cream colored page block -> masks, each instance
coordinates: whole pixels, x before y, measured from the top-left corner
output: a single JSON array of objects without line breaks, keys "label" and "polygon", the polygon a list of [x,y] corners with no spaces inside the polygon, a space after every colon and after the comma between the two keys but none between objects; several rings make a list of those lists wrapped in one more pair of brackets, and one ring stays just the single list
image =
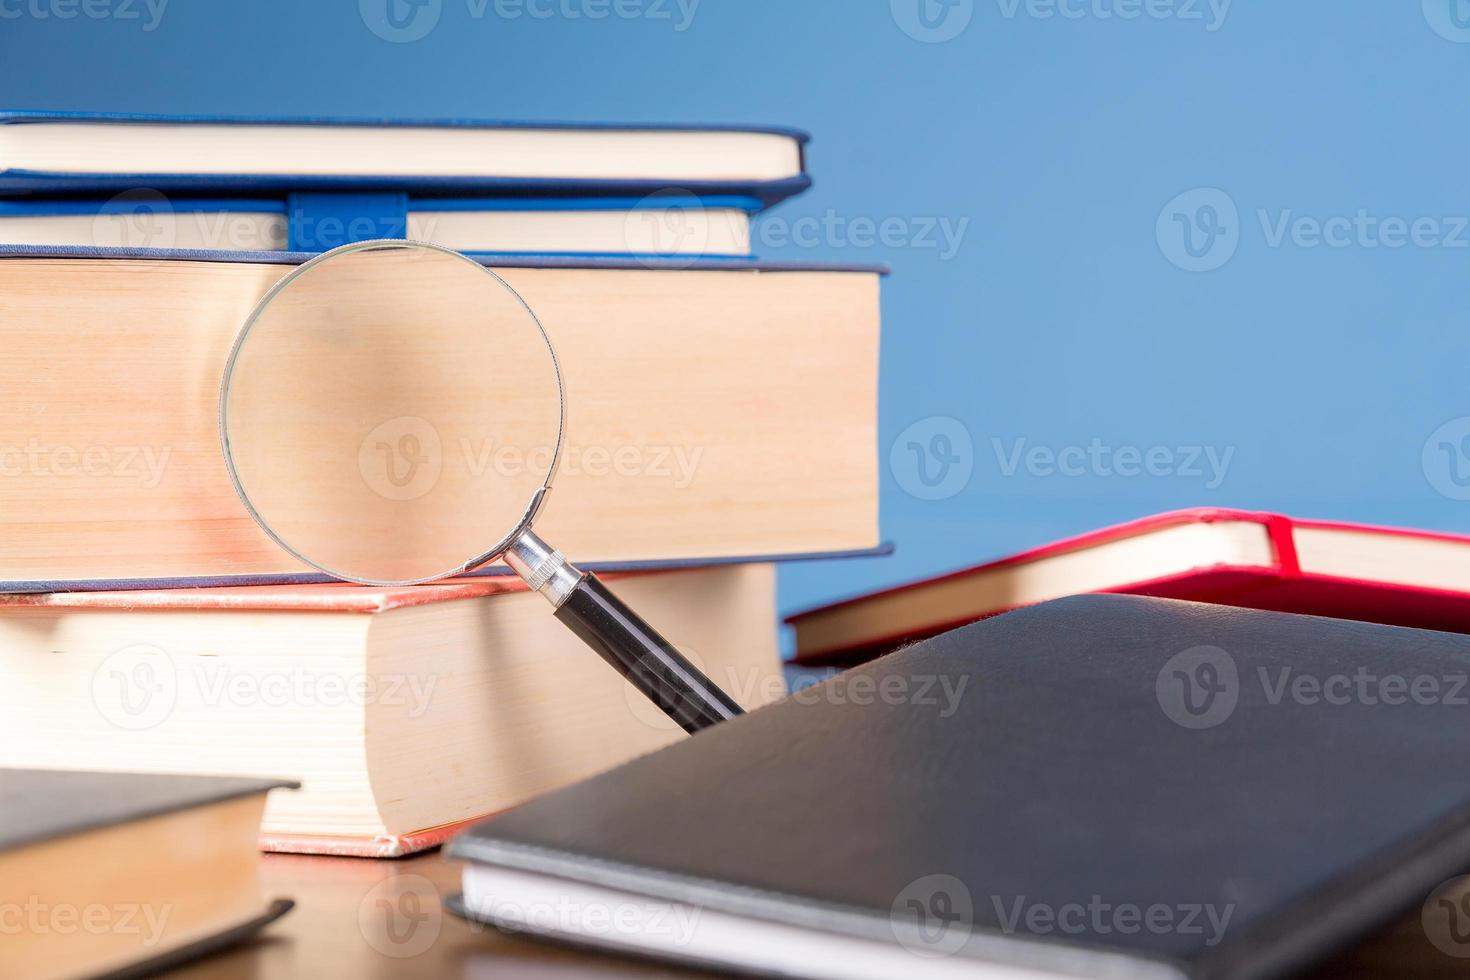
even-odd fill
[{"label": "cream colored page block", "polygon": [[730,209],[693,210],[675,206],[631,211],[419,211],[408,214],[408,238],[468,251],[548,253],[628,253],[654,255],[747,255],[750,251],[750,222],[746,212]]},{"label": "cream colored page block", "polygon": [[222,573],[297,569],[252,523],[231,490],[219,446],[216,421],[220,375],[231,341],[248,312],[287,267],[270,265],[72,260],[0,261],[0,320],[5,326],[6,355],[0,362],[0,520],[4,525],[0,579],[66,577],[80,566],[91,577],[129,577],[145,562],[159,574],[197,574],[202,566]]},{"label": "cream colored page block", "polygon": [[[730,209],[695,210],[674,207],[629,211],[421,211],[408,213],[408,238],[466,251],[595,254],[629,253],[655,255],[749,255],[750,223],[746,212]],[[265,251],[285,249],[288,225],[284,214],[237,212],[129,212],[124,208],[115,213],[50,215],[0,215],[0,243]]]},{"label": "cream colored page block", "polygon": [[[532,601],[501,605],[467,602],[425,607],[412,616],[381,616],[368,643],[374,674],[394,677],[413,670],[427,648],[435,650],[431,709],[416,718],[410,700],[373,706],[367,717],[367,750],[377,804],[389,833],[405,833],[451,819],[467,819],[566,785],[688,737],[559,622],[540,597],[524,597]],[[775,569],[768,564],[617,580],[611,587],[632,607],[648,617],[662,635],[748,710],[770,703],[785,694],[775,626]]]},{"label": "cream colored page block", "polygon": [[379,828],[363,751],[365,699],[354,696],[346,685],[365,680],[361,651],[372,618],[359,614],[321,613],[259,614],[8,608],[0,618],[0,669],[9,680],[0,687],[0,767],[176,772],[304,779],[304,791],[269,794],[265,830],[309,832],[313,829],[372,834]]},{"label": "cream colored page block", "polygon": [[320,175],[381,175],[700,180],[740,179],[773,180],[801,174],[801,149],[792,138],[775,134],[727,132],[541,130],[400,127],[304,127],[298,126],[53,123],[6,126],[0,130],[0,169],[94,173],[250,173]]},{"label": "cream colored page block", "polygon": [[[613,326],[603,315],[595,271],[554,272],[508,268],[503,274],[537,312],[562,360],[568,396],[568,455],[539,529],[569,555],[606,560],[626,556],[630,543],[638,555],[709,557],[852,548],[855,528],[863,528],[862,547],[876,544],[877,279],[863,274],[752,273],[651,272],[618,278],[617,308],[631,312]],[[637,452],[642,472],[623,478],[587,452]],[[763,318],[748,315],[751,289],[777,312]],[[611,328],[627,339],[609,344],[601,335]],[[626,528],[642,528],[643,541],[629,542]],[[689,531],[697,526],[715,531],[698,540]],[[834,304],[830,288],[844,298]]]},{"label": "cream colored page block", "polygon": [[[520,593],[398,609],[386,613],[98,610],[12,607],[0,619],[0,763],[0,767],[203,773],[300,779],[300,791],[271,793],[263,826],[265,833],[373,836],[408,833],[498,810],[686,737],[561,623],[540,595]],[[775,569],[768,565],[723,567],[619,579],[612,588],[747,708],[767,703],[784,693],[775,629]]]},{"label": "cream colored page block", "polygon": [[280,251],[287,241],[287,222],[284,214],[237,212],[149,212],[143,200],[140,213],[130,213],[125,205],[116,213],[77,215],[18,215],[0,216],[0,242],[37,245],[73,245],[115,247]]},{"label": "cream colored page block", "polygon": [[1470,588],[1470,548],[1462,542],[1383,533],[1297,526],[1293,529],[1300,565],[1304,572],[1371,581],[1388,581],[1420,588],[1464,591]]},{"label": "cream colored page block", "polygon": [[[684,558],[869,547],[877,543],[876,485],[877,279],[867,274],[506,269],[503,275],[530,303],[557,346],[568,390],[567,455],[539,528],[574,561]],[[229,345],[255,302],[290,267],[271,265],[100,260],[7,260],[0,263],[0,321],[6,325],[6,356],[0,363],[0,578],[126,577],[140,575],[250,574],[301,570],[251,522],[230,486],[216,434],[217,388]]]},{"label": "cream colored page block", "polygon": [[1275,560],[1266,529],[1257,522],[1185,523],[1074,551],[946,579],[870,599],[851,607],[838,607],[803,620],[798,629],[811,639],[803,644],[805,650],[835,649],[1007,609],[1220,564],[1267,567]]}]

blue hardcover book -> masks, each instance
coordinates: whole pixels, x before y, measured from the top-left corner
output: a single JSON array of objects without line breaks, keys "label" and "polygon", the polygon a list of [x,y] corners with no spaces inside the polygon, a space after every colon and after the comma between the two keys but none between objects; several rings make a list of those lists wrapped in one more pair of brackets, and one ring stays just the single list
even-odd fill
[{"label": "blue hardcover book", "polygon": [[[878,529],[877,393],[880,267],[757,262],[750,259],[541,256],[483,256],[553,329],[567,390],[569,420],[554,499],[536,528],[575,561],[599,569],[633,569],[884,552]],[[0,246],[0,295],[3,299],[7,352],[0,364],[0,592],[319,581],[321,577],[283,551],[257,527],[232,489],[217,430],[219,386],[230,344],[260,297],[306,255],[294,252]],[[667,380],[651,393],[647,378]]]},{"label": "blue hardcover book", "polygon": [[320,252],[356,241],[391,238],[433,242],[465,252],[508,254],[665,257],[690,256],[749,257],[751,250],[751,218],[765,205],[755,197],[693,195],[675,192],[638,198],[596,197],[438,197],[396,192],[301,192],[271,197],[226,198],[168,195],[142,187],[110,197],[0,199],[0,243],[27,246],[166,248],[191,250]]},{"label": "blue hardcover book", "polygon": [[581,124],[455,119],[446,120],[179,116],[121,113],[0,111],[0,196],[105,195],[144,187],[160,193],[240,197],[312,191],[394,191],[426,196],[586,196],[634,198],[674,190],[696,195],[748,197],[769,205],[809,187],[804,161],[807,134],[790,128],[766,127]]}]

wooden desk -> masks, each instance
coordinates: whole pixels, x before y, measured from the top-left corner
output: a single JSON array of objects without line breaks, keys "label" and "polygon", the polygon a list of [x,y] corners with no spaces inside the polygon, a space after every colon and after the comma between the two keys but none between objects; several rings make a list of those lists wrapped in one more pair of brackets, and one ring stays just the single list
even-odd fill
[{"label": "wooden desk", "polygon": [[568,980],[585,977],[628,978],[708,978],[708,974],[661,968],[658,964],[593,955],[520,939],[470,924],[442,910],[439,899],[459,892],[460,866],[445,860],[438,851],[398,861],[274,855],[263,858],[264,895],[295,898],[297,907],[265,930],[258,939],[167,974],[167,980],[312,980],[402,978],[462,978],[466,980]]},{"label": "wooden desk", "polygon": [[[406,860],[385,861],[269,855],[263,860],[266,895],[293,897],[298,907],[252,942],[169,974],[170,980],[265,980],[306,978],[310,980],[439,977],[471,980],[567,980],[584,977],[708,978],[709,974],[558,948],[472,926],[442,910],[438,898],[459,892],[459,867],[435,852]],[[1436,950],[1424,936],[1416,910],[1400,922],[1309,975],[1309,980],[1404,977],[1414,980],[1461,980],[1470,974],[1470,960],[1452,958]]]}]

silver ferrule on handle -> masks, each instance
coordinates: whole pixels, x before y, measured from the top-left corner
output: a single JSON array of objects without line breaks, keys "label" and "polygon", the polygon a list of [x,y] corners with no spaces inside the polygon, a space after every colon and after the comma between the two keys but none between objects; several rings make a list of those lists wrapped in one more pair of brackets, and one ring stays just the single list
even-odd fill
[{"label": "silver ferrule on handle", "polygon": [[532,589],[547,598],[558,609],[582,578],[584,574],[528,528],[516,537],[504,554],[504,560]]}]

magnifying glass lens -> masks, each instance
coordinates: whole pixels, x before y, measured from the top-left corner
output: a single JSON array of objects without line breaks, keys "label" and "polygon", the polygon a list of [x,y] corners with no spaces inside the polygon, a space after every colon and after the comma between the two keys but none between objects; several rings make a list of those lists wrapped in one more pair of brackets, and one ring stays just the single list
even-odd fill
[{"label": "magnifying glass lens", "polygon": [[278,543],[306,562],[338,578],[395,585],[444,577],[498,553],[528,518],[553,472],[562,430],[563,405],[558,365],[540,326],[520,297],[492,272],[456,253],[404,243],[342,249],[295,272],[267,296],[241,334],[224,378],[220,427],[233,479],[257,520]]},{"label": "magnifying glass lens", "polygon": [[242,501],[262,528],[295,557],[339,579],[401,586],[445,577],[501,556],[529,587],[552,603],[555,616],[690,733],[739,715],[742,709],[595,577],[582,572],[530,528],[556,467],[564,425],[564,391],[552,344],[526,302],[498,276],[463,255],[428,244],[379,241],[334,249],[289,274],[266,295],[241,331],[226,366],[220,401],[221,439],[228,468]]}]

